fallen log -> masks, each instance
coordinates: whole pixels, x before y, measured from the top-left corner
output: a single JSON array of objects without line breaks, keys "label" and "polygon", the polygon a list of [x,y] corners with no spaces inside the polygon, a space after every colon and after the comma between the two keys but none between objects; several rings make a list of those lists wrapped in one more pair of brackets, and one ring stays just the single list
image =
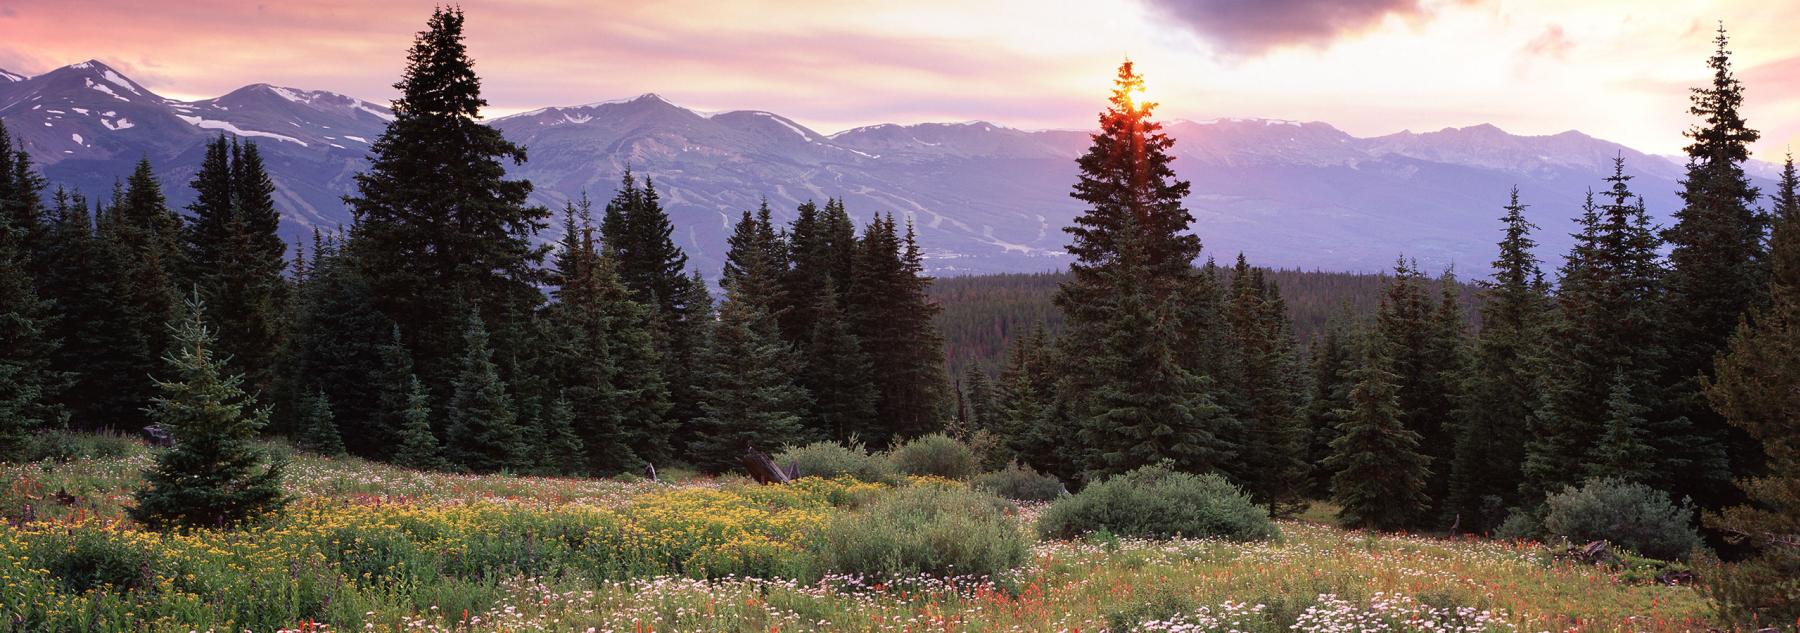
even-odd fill
[{"label": "fallen log", "polygon": [[753,479],[762,484],[786,484],[795,479],[791,471],[782,469],[773,461],[771,457],[757,450],[753,447],[747,447],[745,455],[740,460]]}]

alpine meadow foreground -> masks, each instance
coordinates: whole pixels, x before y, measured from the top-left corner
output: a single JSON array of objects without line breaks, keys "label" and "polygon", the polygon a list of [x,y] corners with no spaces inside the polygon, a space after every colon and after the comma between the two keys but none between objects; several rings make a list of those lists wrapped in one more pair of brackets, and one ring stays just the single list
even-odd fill
[{"label": "alpine meadow foreground", "polygon": [[1018,565],[991,576],[861,576],[822,566],[823,533],[898,494],[923,487],[970,492],[963,481],[913,476],[892,485],[813,478],[767,487],[739,478],[685,478],[681,483],[426,473],[349,458],[288,455],[286,493],[295,500],[288,510],[239,530],[146,531],[123,515],[152,451],[127,441],[92,439],[113,456],[11,465],[0,471],[0,508],[18,520],[0,533],[0,602],[8,605],[3,630],[738,631],[1215,631],[1682,631],[1708,628],[1709,609],[1689,587],[1658,585],[1645,568],[1556,561],[1553,547],[1534,543],[1434,538],[1347,530],[1304,520],[1280,520],[1277,539],[1245,542],[1182,538],[1152,540],[1097,533],[1075,540],[1038,540],[1034,523],[1045,504],[1003,505],[1007,523],[1031,544]]}]

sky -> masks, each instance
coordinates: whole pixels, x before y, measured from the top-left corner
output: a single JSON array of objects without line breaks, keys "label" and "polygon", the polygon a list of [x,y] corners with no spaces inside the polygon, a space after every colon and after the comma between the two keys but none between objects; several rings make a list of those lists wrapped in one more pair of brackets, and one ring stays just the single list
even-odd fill
[{"label": "sky", "polygon": [[[777,112],[825,133],[873,123],[984,120],[1025,129],[1093,127],[1119,61],[1129,56],[1144,75],[1162,118],[1258,117],[1328,122],[1360,137],[1491,123],[1518,134],[1549,134],[1574,129],[1654,153],[1677,154],[1685,142],[1689,88],[1706,82],[1714,29],[1722,20],[1731,33],[1735,67],[1747,90],[1746,117],[1764,136],[1754,149],[1758,158],[1775,161],[1800,140],[1800,0],[470,0],[464,3],[469,42],[493,117],[545,106],[580,104],[653,92],[697,110],[756,109]],[[166,97],[211,98],[251,82],[327,90],[384,103],[393,97],[409,43],[434,8],[431,0],[294,0],[265,4],[241,0],[0,0],[0,68],[29,75],[95,57]]]}]

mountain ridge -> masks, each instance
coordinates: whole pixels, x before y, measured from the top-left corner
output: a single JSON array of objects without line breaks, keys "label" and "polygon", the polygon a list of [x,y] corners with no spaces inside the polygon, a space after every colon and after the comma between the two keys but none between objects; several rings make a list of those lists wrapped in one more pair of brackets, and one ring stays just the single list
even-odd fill
[{"label": "mountain ridge", "polygon": [[[1091,141],[1086,130],[1023,130],[988,121],[867,125],[825,134],[777,113],[759,110],[699,111],[649,92],[629,98],[535,109],[485,121],[527,148],[530,160],[510,171],[536,184],[535,202],[556,208],[585,192],[604,200],[627,169],[655,180],[678,229],[677,239],[708,274],[717,269],[734,216],[767,200],[782,219],[805,200],[843,197],[854,216],[890,211],[916,221],[932,273],[1033,272],[1066,266],[1062,230],[1081,208],[1066,195],[1076,176],[1074,161]],[[1432,268],[1454,265],[1484,269],[1492,254],[1500,205],[1517,185],[1540,226],[1541,257],[1550,262],[1565,249],[1579,202],[1621,155],[1656,217],[1665,219],[1674,208],[1681,163],[1572,130],[1550,135],[1513,135],[1489,123],[1359,138],[1324,122],[1249,118],[1169,119],[1178,175],[1195,183],[1188,203],[1209,252],[1223,260],[1244,251],[1260,264],[1367,272],[1382,269],[1402,251]],[[0,71],[0,115],[54,182],[98,195],[142,156],[152,159],[173,203],[182,205],[204,141],[224,132],[260,143],[275,181],[289,239],[350,221],[341,201],[392,113],[384,106],[335,93],[256,83],[207,100],[181,101],[162,98],[99,61],[89,60],[28,78]]]}]

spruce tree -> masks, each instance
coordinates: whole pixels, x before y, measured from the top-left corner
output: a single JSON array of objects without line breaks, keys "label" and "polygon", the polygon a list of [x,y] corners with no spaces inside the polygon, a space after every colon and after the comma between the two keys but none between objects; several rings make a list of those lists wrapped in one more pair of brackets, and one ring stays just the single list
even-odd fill
[{"label": "spruce tree", "polygon": [[[1665,368],[1675,382],[1670,392],[1674,413],[1689,418],[1706,442],[1729,445],[1732,472],[1754,472],[1760,460],[1754,441],[1732,428],[1706,404],[1699,382],[1712,371],[1714,357],[1721,352],[1746,310],[1763,304],[1767,296],[1768,261],[1764,241],[1767,218],[1755,207],[1759,192],[1742,169],[1749,156],[1749,146],[1761,136],[1747,125],[1740,110],[1744,101],[1743,87],[1733,73],[1726,33],[1721,24],[1715,40],[1717,47],[1708,64],[1713,74],[1710,85],[1692,90],[1690,113],[1701,120],[1685,134],[1693,141],[1686,149],[1688,164],[1681,195],[1684,205],[1674,213],[1675,223],[1662,234],[1670,249],[1667,288],[1669,358]],[[1730,491],[1728,478],[1692,471],[1682,474],[1696,480],[1682,489],[1711,505]]]},{"label": "spruce tree", "polygon": [[702,382],[715,319],[714,303],[708,285],[696,270],[683,289],[681,318],[667,326],[668,350],[664,357],[664,375],[669,387],[671,406],[669,412],[670,423],[677,431],[670,448],[678,455],[685,454],[685,439],[692,436],[695,421],[703,414],[701,403],[705,387]]},{"label": "spruce tree", "polygon": [[1715,407],[1732,425],[1760,443],[1767,455],[1767,473],[1738,481],[1749,502],[1708,518],[1709,525],[1749,548],[1754,555],[1747,560],[1715,570],[1702,580],[1708,595],[1727,621],[1763,626],[1800,620],[1800,539],[1800,391],[1793,387],[1800,384],[1800,192],[1800,184],[1790,155],[1774,201],[1770,267],[1769,306],[1754,310],[1739,326],[1716,365],[1716,377],[1706,385],[1706,394]]},{"label": "spruce tree", "polygon": [[0,123],[0,225],[10,224],[17,239],[20,251],[18,265],[23,266],[27,275],[38,282],[38,294],[48,297],[50,290],[46,283],[51,267],[59,264],[49,250],[48,234],[55,219],[44,205],[45,180],[37,171],[29,154],[24,150],[22,139],[16,149],[13,140],[4,127]]},{"label": "spruce tree", "polygon": [[1649,409],[1636,394],[1645,386],[1634,382],[1634,377],[1622,371],[1616,373],[1607,404],[1608,415],[1602,433],[1590,455],[1589,461],[1584,465],[1589,479],[1608,478],[1641,483],[1651,479],[1650,467],[1656,462],[1653,448],[1648,442],[1646,426]]},{"label": "spruce tree", "polygon": [[780,338],[774,319],[763,311],[761,302],[741,297],[734,288],[722,304],[700,384],[706,386],[701,404],[703,415],[694,422],[695,435],[689,438],[688,456],[697,466],[717,473],[733,467],[748,447],[769,452],[781,446],[802,444],[811,439],[803,423],[813,404],[808,394],[791,379],[795,362],[791,351]]},{"label": "spruce tree", "polygon": [[[464,15],[459,8],[439,8],[413,42],[404,77],[395,86],[402,95],[392,103],[394,119],[372,146],[370,168],[356,176],[356,194],[345,198],[357,221],[357,260],[375,292],[381,312],[402,327],[420,375],[434,394],[446,395],[465,362],[459,361],[464,314],[479,309],[490,332],[517,332],[499,321],[528,315],[541,302],[539,265],[548,249],[532,241],[550,214],[546,209],[526,204],[533,187],[528,181],[506,179],[506,163],[522,164],[526,152],[479,119],[485,103],[464,42]],[[501,341],[503,348],[516,341]]]},{"label": "spruce tree", "polygon": [[421,382],[415,376],[408,376],[406,407],[398,416],[401,421],[391,458],[394,463],[403,467],[421,470],[441,470],[449,468],[450,464],[444,459],[441,445],[431,429],[429,395]]},{"label": "spruce tree", "polygon": [[1306,486],[1306,432],[1301,415],[1304,399],[1302,371],[1285,304],[1277,287],[1265,280],[1262,271],[1251,267],[1240,253],[1233,272],[1231,294],[1225,320],[1229,325],[1228,348],[1234,355],[1231,372],[1222,376],[1227,405],[1238,424],[1220,433],[1238,448],[1226,470],[1252,497],[1281,515],[1301,508]]},{"label": "spruce tree", "polygon": [[[1058,399],[1047,418],[1049,424],[1067,423],[1085,429],[1107,411],[1092,408],[1097,393],[1124,394],[1137,389],[1136,385],[1104,383],[1124,377],[1091,365],[1103,359],[1159,357],[1158,346],[1182,351],[1171,360],[1190,379],[1174,380],[1167,387],[1197,390],[1167,396],[1205,409],[1228,399],[1213,381],[1224,375],[1223,368],[1198,350],[1223,339],[1221,300],[1215,280],[1196,274],[1194,263],[1201,251],[1200,239],[1189,231],[1193,218],[1182,205],[1191,185],[1176,178],[1171,166],[1173,141],[1152,116],[1155,104],[1142,99],[1143,81],[1129,60],[1120,66],[1108,108],[1099,115],[1100,129],[1087,152],[1077,159],[1079,176],[1071,195],[1086,207],[1069,228],[1072,279],[1060,287],[1054,300],[1066,317],[1066,333],[1059,341],[1059,355],[1068,362],[1057,386]],[[1110,284],[1125,261],[1125,251],[1134,250],[1143,279],[1137,290],[1145,296],[1130,300],[1167,313],[1166,332],[1178,341],[1153,341],[1141,336],[1135,344],[1148,348],[1132,352],[1102,349],[1108,344],[1132,344],[1112,337],[1116,310],[1127,300],[1122,290]],[[1099,447],[1070,447],[1071,452],[1092,455],[1114,453]],[[1215,432],[1230,427],[1228,423],[1203,415]]]},{"label": "spruce tree", "polygon": [[540,462],[545,471],[553,474],[570,475],[584,473],[587,459],[581,439],[574,430],[574,410],[569,400],[560,397],[552,401],[541,421],[542,451]]},{"label": "spruce tree", "polygon": [[233,369],[245,373],[248,387],[254,392],[264,390],[272,383],[276,360],[285,331],[284,314],[289,289],[283,275],[286,244],[278,237],[279,215],[273,204],[273,186],[254,143],[229,142],[222,136],[207,145],[206,156],[192,183],[196,196],[182,234],[186,282],[194,285],[215,308],[212,315],[220,330],[220,345]]},{"label": "spruce tree", "polygon": [[341,456],[346,453],[337,422],[332,410],[330,401],[321,391],[315,391],[302,400],[300,413],[299,432],[295,439],[298,446],[303,450],[330,457]]},{"label": "spruce tree", "polygon": [[1052,371],[1051,344],[1046,328],[1040,321],[1029,335],[1013,341],[1006,365],[1001,371],[997,393],[995,432],[1002,438],[1008,461],[1019,461],[1046,472],[1067,473],[1069,469],[1058,457],[1057,447],[1064,443],[1051,427],[1047,417],[1054,395],[1055,377]]},{"label": "spruce tree", "polygon": [[1498,526],[1508,508],[1517,506],[1528,424],[1536,399],[1545,314],[1550,306],[1530,231],[1536,228],[1524,215],[1525,209],[1515,188],[1502,220],[1504,232],[1492,279],[1482,282],[1481,330],[1471,355],[1467,399],[1458,416],[1447,508],[1458,520],[1457,524],[1472,532],[1484,532]]},{"label": "spruce tree", "polygon": [[1144,241],[1128,234],[1138,225],[1128,217],[1122,226],[1128,233],[1120,242],[1120,262],[1107,269],[1107,285],[1116,290],[1117,301],[1109,308],[1100,354],[1086,365],[1095,373],[1095,388],[1083,397],[1081,424],[1078,430],[1083,467],[1091,479],[1120,474],[1145,466],[1169,461],[1185,472],[1209,472],[1226,463],[1235,448],[1218,432],[1230,413],[1206,396],[1208,378],[1197,376],[1180,367],[1174,360],[1166,330],[1168,301],[1153,294],[1150,261],[1142,247]]},{"label": "spruce tree", "polygon": [[619,277],[636,301],[651,308],[665,321],[680,318],[688,283],[687,268],[688,259],[673,239],[673,225],[661,204],[653,182],[646,178],[641,189],[629,169],[624,175],[621,187],[607,207],[600,227],[601,237],[605,249],[615,254],[619,262]]},{"label": "spruce tree", "polygon": [[852,275],[847,312],[853,331],[868,356],[877,385],[876,413],[871,425],[858,434],[878,447],[940,430],[948,412],[950,382],[943,363],[942,340],[933,321],[939,309],[927,296],[931,278],[923,274],[922,257],[910,223],[902,236],[893,217],[876,217],[865,229]]},{"label": "spruce tree", "polygon": [[169,340],[167,324],[175,320],[179,304],[174,275],[182,267],[178,241],[179,217],[169,210],[147,160],[139,162],[126,187],[115,185],[113,200],[100,223],[96,262],[98,282],[93,290],[98,298],[93,320],[85,325],[92,329],[92,348],[105,351],[89,360],[87,394],[93,396],[84,413],[90,427],[134,431],[149,423],[143,411],[154,390],[146,378],[156,372]]},{"label": "spruce tree", "polygon": [[1373,347],[1362,367],[1357,370],[1357,383],[1350,396],[1352,408],[1340,413],[1339,437],[1332,441],[1333,451],[1325,465],[1334,471],[1332,482],[1332,499],[1341,506],[1338,517],[1347,527],[1392,530],[1411,528],[1429,508],[1431,501],[1425,492],[1429,473],[1429,457],[1420,452],[1420,434],[1406,427],[1401,418],[1397,385],[1399,376],[1388,368],[1390,361],[1385,352]]},{"label": "spruce tree", "polygon": [[393,437],[383,415],[393,403],[383,403],[383,391],[392,388],[385,370],[384,350],[389,356],[396,351],[390,337],[397,326],[378,311],[376,292],[350,253],[359,242],[353,239],[341,249],[334,238],[319,237],[315,242],[310,271],[296,293],[292,329],[282,356],[281,379],[275,389],[279,427],[291,433],[299,433],[305,410],[300,400],[316,390],[330,398],[337,418],[357,423],[342,425],[343,440],[349,451],[363,457],[384,458]]},{"label": "spruce tree", "polygon": [[119,366],[117,354],[105,344],[119,333],[99,329],[118,320],[109,320],[110,285],[102,275],[100,247],[85,198],[59,189],[55,194],[44,246],[48,260],[54,262],[37,281],[40,298],[49,301],[56,313],[45,339],[59,341],[58,351],[51,359],[51,370],[67,380],[57,401],[69,413],[72,425],[78,428],[94,428],[100,425],[90,415],[95,403],[102,401],[102,391],[115,377],[95,374],[105,368]]},{"label": "spruce tree", "polygon": [[1309,397],[1303,414],[1308,431],[1307,446],[1307,462],[1309,466],[1309,498],[1329,498],[1332,473],[1324,464],[1331,451],[1330,443],[1337,438],[1338,426],[1342,421],[1337,412],[1351,409],[1349,395],[1355,384],[1354,373],[1363,355],[1358,351],[1363,333],[1347,300],[1327,321],[1324,331],[1313,341],[1308,350]]},{"label": "spruce tree", "polygon": [[135,494],[137,504],[130,512],[133,518],[153,527],[182,526],[224,527],[280,509],[286,500],[281,489],[282,467],[272,463],[254,441],[267,419],[267,409],[252,409],[241,387],[242,376],[227,374],[215,353],[215,339],[204,318],[204,304],[196,295],[186,302],[180,318],[169,323],[173,341],[167,354],[165,378],[153,381],[158,393],[149,410],[152,419],[175,438],[174,447],[157,455],[153,466],[144,474],[145,486]]},{"label": "spruce tree", "polygon": [[1654,386],[1633,391],[1651,417],[1646,426],[1656,452],[1654,486],[1680,495],[1715,486],[1726,474],[1723,447],[1709,435],[1697,432],[1665,397],[1669,353],[1663,337],[1668,330],[1664,308],[1663,271],[1656,253],[1661,244],[1651,227],[1641,201],[1630,190],[1622,159],[1617,159],[1605,205],[1589,201],[1579,222],[1581,230],[1564,266],[1556,298],[1556,313],[1546,333],[1546,366],[1556,370],[1543,372],[1539,389],[1541,403],[1530,425],[1520,502],[1535,506],[1546,494],[1583,481],[1583,468],[1604,430],[1616,375],[1623,371],[1633,383]]},{"label": "spruce tree", "polygon": [[487,332],[478,315],[471,313],[466,318],[463,359],[447,411],[446,428],[446,452],[451,461],[472,471],[485,473],[505,470],[516,472],[528,470],[532,464],[524,432],[516,416],[511,398],[493,360]]},{"label": "spruce tree", "polygon": [[859,341],[852,333],[834,298],[833,284],[827,283],[812,310],[815,319],[804,359],[804,370],[798,383],[811,395],[814,406],[808,421],[814,435],[847,444],[852,441],[859,429],[875,416],[876,390],[874,376]]},{"label": "spruce tree", "polygon": [[56,321],[52,303],[37,296],[22,241],[28,236],[11,218],[0,217],[0,462],[19,461],[25,456],[30,433],[38,428],[64,422],[65,412],[55,401],[66,381],[64,375],[53,368],[61,344],[51,333]]},{"label": "spruce tree", "polygon": [[1468,326],[1461,302],[1461,285],[1452,269],[1446,269],[1437,282],[1439,294],[1437,304],[1430,317],[1424,352],[1424,382],[1418,387],[1426,393],[1421,400],[1422,410],[1413,413],[1422,437],[1422,448],[1435,466],[1433,476],[1428,480],[1427,493],[1433,501],[1431,518],[1453,525],[1458,518],[1449,503],[1456,439],[1459,429],[1465,426],[1462,417],[1466,400],[1469,363]]},{"label": "spruce tree", "polygon": [[977,364],[971,364],[965,372],[962,382],[966,406],[968,413],[966,427],[972,431],[993,431],[998,422],[996,394],[986,371]]}]

